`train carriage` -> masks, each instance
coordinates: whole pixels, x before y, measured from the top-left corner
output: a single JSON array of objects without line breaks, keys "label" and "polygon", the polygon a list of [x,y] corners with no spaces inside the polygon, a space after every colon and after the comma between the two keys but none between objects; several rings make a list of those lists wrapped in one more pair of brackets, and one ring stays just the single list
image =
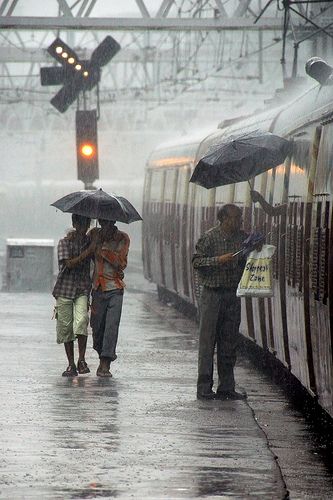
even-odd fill
[{"label": "train carriage", "polygon": [[[197,239],[207,229],[215,224],[217,208],[222,204],[233,202],[243,209],[245,230],[259,229],[265,232],[267,241],[277,247],[273,265],[274,297],[270,299],[243,299],[241,334],[261,348],[275,356],[300,382],[328,413],[333,418],[333,368],[332,364],[333,324],[333,248],[332,244],[333,134],[333,86],[316,86],[286,105],[261,114],[222,123],[217,130],[157,148],[148,159],[144,184],[143,238],[144,271],[146,278],[157,284],[159,293],[195,309],[198,304],[198,286],[191,264],[191,259]],[[249,183],[244,182],[208,190],[188,182],[195,165],[212,143],[231,135],[257,129],[272,131],[293,141],[292,153],[283,164],[255,178],[253,185],[272,205],[287,204],[286,215],[270,217],[262,209],[251,204]]]}]

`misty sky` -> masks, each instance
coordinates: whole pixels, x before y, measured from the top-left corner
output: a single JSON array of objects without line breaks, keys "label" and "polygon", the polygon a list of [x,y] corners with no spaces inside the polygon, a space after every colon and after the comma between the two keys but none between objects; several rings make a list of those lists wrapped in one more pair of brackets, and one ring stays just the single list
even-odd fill
[{"label": "misty sky", "polygon": [[[119,16],[129,14],[140,17],[141,15],[135,0],[98,0],[92,12],[91,16],[97,17],[105,15],[112,16],[110,15]],[[57,15],[57,10],[58,4],[53,0],[31,0],[27,1],[19,1],[17,7],[15,8],[14,15],[44,16]],[[152,15],[156,13],[162,2],[162,0],[143,0],[147,8]]]}]

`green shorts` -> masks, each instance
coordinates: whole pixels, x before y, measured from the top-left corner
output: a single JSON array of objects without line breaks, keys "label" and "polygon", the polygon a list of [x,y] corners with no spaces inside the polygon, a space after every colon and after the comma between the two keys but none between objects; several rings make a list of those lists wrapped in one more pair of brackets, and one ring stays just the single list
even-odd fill
[{"label": "green shorts", "polygon": [[57,337],[57,343],[59,344],[67,342],[74,341],[77,336],[82,335],[87,336],[88,334],[87,330],[88,322],[88,297],[85,295],[81,295],[75,299],[71,299],[60,297],[56,299],[56,315],[57,323],[56,327]]}]

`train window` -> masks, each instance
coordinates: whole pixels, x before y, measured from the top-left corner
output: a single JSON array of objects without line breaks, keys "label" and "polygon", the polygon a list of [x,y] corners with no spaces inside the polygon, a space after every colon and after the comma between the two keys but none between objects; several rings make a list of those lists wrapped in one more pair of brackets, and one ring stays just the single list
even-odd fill
[{"label": "train window", "polygon": [[151,184],[150,197],[151,201],[161,201],[162,196],[163,184],[163,171],[154,170],[152,173]]},{"label": "train window", "polygon": [[216,205],[222,205],[226,203],[231,203],[233,198],[234,185],[227,185],[216,188]]},{"label": "train window", "polygon": [[315,194],[320,194],[324,193],[333,194],[333,177],[332,173],[333,161],[333,143],[332,139],[333,133],[333,123],[329,123],[323,127],[322,132],[318,154],[317,167],[314,191]]},{"label": "train window", "polygon": [[236,204],[240,204],[243,205],[245,200],[247,199],[247,193],[249,189],[249,185],[248,182],[242,182],[235,184],[234,196],[234,200],[232,201]]},{"label": "train window", "polygon": [[272,174],[272,182],[274,186],[273,197],[273,205],[280,204],[284,202],[285,175],[286,169],[286,168],[284,164],[273,169]]},{"label": "train window", "polygon": [[216,222],[215,213],[215,189],[206,189],[197,185],[194,194],[195,220],[195,224],[197,228],[200,228],[201,233],[205,231],[210,227]]},{"label": "train window", "polygon": [[307,199],[308,191],[309,173],[311,157],[311,141],[303,138],[299,139],[296,138],[293,145],[293,152],[290,163],[288,194],[288,208],[286,226],[286,244],[285,248],[286,266],[286,276],[288,285],[302,292],[303,280],[303,266],[304,244],[304,203]]},{"label": "train window", "polygon": [[151,170],[149,170],[147,169],[145,173],[144,186],[144,200],[148,201],[149,199],[150,201],[151,180],[152,174]]},{"label": "train window", "polygon": [[288,196],[291,201],[295,201],[299,198],[303,198],[307,196],[308,186],[308,175],[311,156],[310,152],[311,146],[311,142],[308,140],[295,140],[293,147],[293,153],[290,166],[289,187],[289,192]]},{"label": "train window", "polygon": [[174,169],[170,169],[166,170],[165,188],[164,193],[164,201],[173,202],[174,202],[175,198],[176,183],[177,179],[178,173],[177,169],[173,168]]},{"label": "train window", "polygon": [[316,204],[316,211],[315,215],[316,223],[313,233],[312,264],[311,262],[311,288],[314,294],[315,300],[321,301],[325,304],[327,303],[328,291],[328,270],[329,242],[330,238],[328,225],[329,221],[330,203],[326,201],[318,201]]},{"label": "train window", "polygon": [[[265,233],[268,231],[265,224],[267,216],[261,207],[259,203],[254,203],[256,204],[251,203],[250,208],[250,212],[249,217],[252,222],[252,227],[256,229]],[[250,182],[253,189],[261,193],[266,200],[269,201],[269,197],[266,192],[267,190],[267,178],[268,176],[266,172],[262,174],[257,176],[256,176],[254,180]]]},{"label": "train window", "polygon": [[190,172],[189,167],[185,166],[187,167],[182,167],[178,169],[178,178],[176,190],[176,203],[181,204],[185,204],[187,203],[188,193],[189,184]]},{"label": "train window", "polygon": [[198,145],[197,143],[192,143],[190,144],[185,144],[168,148],[161,150],[154,151],[151,155],[148,161],[149,166],[154,167],[161,167],[180,166],[194,161],[195,155]]},{"label": "train window", "polygon": [[197,186],[195,190],[195,200],[194,202],[197,207],[204,207],[212,204],[215,200],[215,190],[213,189],[206,189],[200,186]]}]

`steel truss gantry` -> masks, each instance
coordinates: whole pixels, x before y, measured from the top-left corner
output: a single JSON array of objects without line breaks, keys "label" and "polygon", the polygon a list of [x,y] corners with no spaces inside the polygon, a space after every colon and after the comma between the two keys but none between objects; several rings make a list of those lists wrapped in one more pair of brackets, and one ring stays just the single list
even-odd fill
[{"label": "steel truss gantry", "polygon": [[270,78],[276,79],[276,73],[282,49],[284,60],[284,77],[288,76],[288,66],[286,62],[287,46],[292,42],[299,45],[300,40],[313,38],[324,47],[327,42],[321,42],[320,35],[330,32],[330,15],[333,11],[329,2],[278,0],[158,0],[134,0],[127,3],[130,14],[125,15],[117,9],[119,2],[110,0],[45,0],[41,1],[3,0],[0,4],[0,79],[1,96],[0,103],[21,100],[47,103],[55,90],[51,88],[41,90],[38,71],[42,65],[53,64],[45,50],[56,35],[60,35],[83,58],[89,58],[90,51],[110,32],[119,42],[123,49],[104,70],[101,85],[101,99],[105,102],[139,102],[152,106],[169,101],[189,91],[199,99],[237,100],[233,92],[244,98],[244,92],[251,94],[262,84],[271,89]]}]

